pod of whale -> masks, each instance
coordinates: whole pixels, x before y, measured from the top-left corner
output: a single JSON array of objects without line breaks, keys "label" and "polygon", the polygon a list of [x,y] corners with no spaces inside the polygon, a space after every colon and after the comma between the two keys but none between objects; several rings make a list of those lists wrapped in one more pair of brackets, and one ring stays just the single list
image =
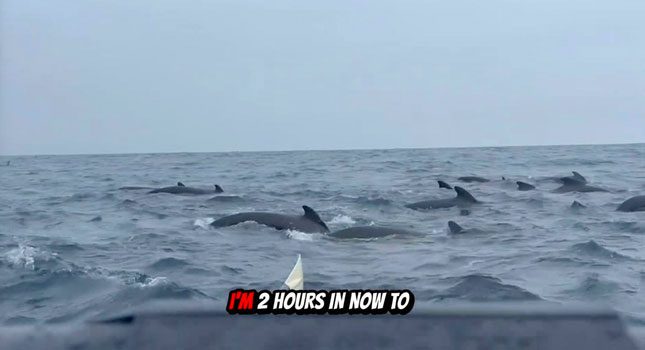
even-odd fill
[{"label": "pod of whale", "polygon": [[369,238],[377,238],[396,235],[411,236],[422,236],[423,233],[404,229],[373,226],[360,226],[356,227],[352,227],[329,233],[328,236],[340,239],[355,239],[360,238],[364,239]]},{"label": "pod of whale", "polygon": [[304,211],[304,215],[287,215],[275,213],[263,212],[245,212],[223,217],[211,223],[212,227],[223,227],[236,225],[243,222],[251,221],[274,228],[278,230],[294,230],[306,233],[326,233],[330,231],[327,226],[317,213],[311,208],[306,205],[302,207]]},{"label": "pod of whale", "polygon": [[455,186],[454,189],[457,194],[456,197],[445,199],[430,200],[422,201],[405,205],[405,207],[416,210],[425,209],[430,209],[447,208],[455,206],[463,207],[478,203],[478,201],[467,191],[463,188],[459,186]]},{"label": "pod of whale", "polygon": [[193,194],[197,195],[206,194],[215,194],[224,192],[220,185],[215,184],[213,189],[205,189],[186,186],[181,182],[178,182],[176,186],[172,186],[159,188],[154,189],[147,193],[158,193],[181,194]]},{"label": "pod of whale", "polygon": [[630,212],[645,211],[645,195],[640,195],[628,199],[619,205],[616,211]]}]

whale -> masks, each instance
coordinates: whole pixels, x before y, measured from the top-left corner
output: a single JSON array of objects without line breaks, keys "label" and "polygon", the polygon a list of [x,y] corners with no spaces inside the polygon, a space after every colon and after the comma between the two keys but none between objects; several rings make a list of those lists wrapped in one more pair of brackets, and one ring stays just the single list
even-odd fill
[{"label": "whale", "polygon": [[645,195],[640,195],[638,196],[632,197],[628,199],[622,203],[618,206],[617,211],[628,212],[645,211]]},{"label": "whale", "polygon": [[553,191],[555,193],[583,192],[608,192],[607,190],[597,187],[589,185],[585,182],[580,181],[571,177],[561,177],[562,182],[562,186],[558,188]]},{"label": "whale", "polygon": [[213,189],[208,189],[198,188],[186,186],[181,182],[178,182],[176,186],[172,186],[159,188],[154,189],[148,193],[152,194],[157,193],[182,194],[192,194],[196,195],[207,194],[215,194],[224,192],[221,186],[215,184]]},{"label": "whale", "polygon": [[439,188],[452,189],[453,189],[453,187],[447,183],[441,180],[436,181],[438,182]]},{"label": "whale", "polygon": [[452,221],[448,221],[448,225],[449,233],[454,235],[465,234],[480,234],[485,233],[485,231],[478,229],[474,228],[468,229],[464,228],[458,224],[454,221],[450,220]]},{"label": "whale", "polygon": [[125,187],[120,187],[119,190],[149,190],[154,189],[153,187],[141,186],[123,186]]},{"label": "whale", "polygon": [[311,207],[305,205],[301,207],[305,210],[303,215],[288,215],[266,212],[243,212],[223,217],[211,223],[212,227],[224,227],[236,225],[245,222],[251,221],[274,228],[278,230],[294,230],[306,233],[328,233],[329,229],[322,219]]},{"label": "whale", "polygon": [[563,176],[559,176],[551,177],[549,178],[555,181],[562,183],[567,180],[564,179],[566,179],[575,180],[579,182],[586,183],[588,182],[586,178],[576,171],[572,171],[572,175],[561,177]]},{"label": "whale", "polygon": [[417,202],[405,205],[405,207],[416,210],[447,208],[455,206],[463,207],[478,203],[479,203],[470,193],[463,188],[459,186],[455,186],[454,189],[458,196],[452,198],[444,199],[429,200]]},{"label": "whale", "polygon": [[465,231],[462,227],[455,222],[453,221],[448,221],[448,225],[450,233],[453,234],[457,234],[464,233]]},{"label": "whale", "polygon": [[570,206],[571,208],[575,209],[579,209],[586,208],[586,206],[579,202],[575,200],[574,200]]},{"label": "whale", "polygon": [[517,186],[519,191],[528,191],[536,189],[534,188],[536,187],[532,185],[525,182],[520,181],[516,181]]},{"label": "whale", "polygon": [[491,181],[489,180],[488,179],[476,176],[466,176],[462,177],[459,177],[458,180],[469,183],[474,182],[487,182]]},{"label": "whale", "polygon": [[329,237],[341,239],[356,239],[377,238],[396,235],[399,236],[422,236],[425,234],[418,232],[404,229],[375,226],[359,226],[357,227],[352,227],[333,232],[328,234]]}]

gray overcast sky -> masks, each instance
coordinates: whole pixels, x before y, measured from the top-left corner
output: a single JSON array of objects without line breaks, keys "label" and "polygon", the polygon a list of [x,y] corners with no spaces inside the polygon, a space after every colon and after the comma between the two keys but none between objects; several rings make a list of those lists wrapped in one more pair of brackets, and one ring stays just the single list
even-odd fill
[{"label": "gray overcast sky", "polygon": [[426,147],[645,142],[645,1],[553,0],[394,1],[300,0],[273,1],[79,0],[0,0],[0,154],[117,153],[152,152]]}]

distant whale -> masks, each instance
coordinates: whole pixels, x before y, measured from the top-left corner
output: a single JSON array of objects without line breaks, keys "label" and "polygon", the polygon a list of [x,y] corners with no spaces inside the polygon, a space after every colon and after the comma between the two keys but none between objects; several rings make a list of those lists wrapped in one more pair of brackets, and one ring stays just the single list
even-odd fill
[{"label": "distant whale", "polygon": [[395,228],[372,226],[360,226],[358,227],[353,227],[333,232],[327,235],[330,237],[342,239],[363,238],[377,238],[394,235],[417,236],[423,236],[423,233],[407,230]]},{"label": "distant whale", "polygon": [[532,185],[525,182],[520,181],[516,181],[516,183],[518,186],[518,190],[521,191],[528,191],[536,189],[534,188],[536,187]]},{"label": "distant whale", "polygon": [[223,227],[236,225],[243,222],[251,221],[274,228],[278,230],[294,230],[307,233],[326,233],[330,231],[327,226],[313,209],[307,206],[302,206],[305,215],[286,215],[274,213],[262,212],[245,212],[223,217],[210,224],[215,227]]},{"label": "distant whale", "polygon": [[447,183],[441,180],[436,181],[438,182],[439,188],[452,189],[453,189],[453,187]]},{"label": "distant whale", "polygon": [[469,183],[474,182],[487,182],[491,181],[489,180],[488,179],[476,176],[466,176],[462,177],[459,177],[458,180]]},{"label": "distant whale", "polygon": [[448,226],[450,235],[451,234],[464,234],[468,233],[473,234],[484,233],[484,231],[477,229],[466,229],[461,226],[454,221],[448,221]]},{"label": "distant whale", "polygon": [[586,208],[586,206],[579,202],[575,200],[574,200],[571,205],[570,207],[574,209],[577,209]]},{"label": "distant whale", "polygon": [[142,190],[146,189],[148,190],[153,189],[153,187],[139,186],[123,186],[125,187],[120,187],[119,190]]},{"label": "distant whale", "polygon": [[453,221],[449,221],[448,224],[449,230],[451,234],[455,234],[464,233],[465,230],[459,225],[455,222]]},{"label": "distant whale", "polygon": [[645,195],[640,195],[628,199],[619,205],[616,211],[630,212],[645,211]]},{"label": "distant whale", "polygon": [[428,209],[447,208],[455,206],[463,207],[464,206],[468,206],[472,204],[478,203],[478,201],[467,191],[463,188],[455,185],[454,189],[458,195],[455,197],[446,199],[430,200],[422,201],[405,205],[408,208],[416,210],[423,209]]},{"label": "distant whale", "polygon": [[575,171],[571,171],[573,175],[561,177],[552,177],[551,179],[556,181],[557,182],[563,183],[567,179],[574,180],[583,183],[587,183],[587,179],[579,173]]},{"label": "distant whale", "polygon": [[579,192],[608,192],[607,190],[597,187],[588,185],[584,182],[577,180],[572,177],[565,177],[561,178],[563,185],[552,192],[558,193]]},{"label": "distant whale", "polygon": [[182,182],[178,182],[176,186],[172,186],[160,188],[155,189],[147,193],[158,193],[181,194],[196,194],[194,195],[209,194],[220,193],[224,192],[222,188],[219,185],[215,184],[213,189],[205,189],[185,186]]}]

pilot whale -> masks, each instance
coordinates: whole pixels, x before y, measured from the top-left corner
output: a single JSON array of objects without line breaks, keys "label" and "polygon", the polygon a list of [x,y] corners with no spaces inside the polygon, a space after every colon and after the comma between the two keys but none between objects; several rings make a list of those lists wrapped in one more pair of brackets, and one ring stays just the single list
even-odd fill
[{"label": "pilot whale", "polygon": [[645,195],[640,195],[628,199],[619,205],[616,211],[630,212],[645,211]]},{"label": "pilot whale", "polygon": [[441,180],[436,181],[438,182],[439,188],[452,189],[453,189],[453,187],[447,183]]},{"label": "pilot whale", "polygon": [[303,215],[287,215],[265,212],[245,212],[223,217],[211,223],[212,227],[223,227],[236,225],[243,222],[251,221],[274,228],[278,230],[294,230],[307,233],[326,233],[330,231],[327,226],[316,212],[311,208],[307,206],[302,206],[304,213]]},{"label": "pilot whale", "polygon": [[487,182],[491,181],[489,180],[488,179],[476,176],[466,176],[462,177],[459,177],[458,180],[469,183],[474,182]]},{"label": "pilot whale", "polygon": [[159,193],[182,194],[196,194],[194,195],[220,193],[224,192],[221,186],[215,184],[213,189],[205,189],[185,186],[182,182],[178,182],[176,186],[172,186],[154,189],[147,193]]},{"label": "pilot whale", "polygon": [[560,182],[564,182],[565,180],[563,179],[572,179],[578,181],[578,182],[587,183],[587,182],[586,178],[579,173],[575,171],[572,171],[572,174],[574,175],[570,176],[562,177],[558,179]]},{"label": "pilot whale", "polygon": [[479,229],[474,228],[468,229],[464,228],[458,224],[454,221],[448,221],[448,226],[450,235],[451,234],[479,234],[484,233],[486,232]]},{"label": "pilot whale", "polygon": [[419,232],[402,229],[374,226],[360,226],[356,227],[351,227],[328,234],[329,237],[342,239],[363,238],[377,238],[395,235],[416,236],[423,236],[424,234]]},{"label": "pilot whale", "polygon": [[586,182],[579,181],[573,177],[562,177],[561,180],[563,184],[562,186],[552,191],[556,193],[581,192],[608,192],[607,190],[597,187],[588,185]]},{"label": "pilot whale", "polygon": [[520,181],[516,181],[517,186],[519,191],[528,191],[536,189],[534,188],[536,187],[532,185],[525,182]]},{"label": "pilot whale", "polygon": [[416,210],[423,209],[430,209],[447,208],[455,206],[465,207],[479,202],[467,191],[463,188],[459,186],[455,186],[454,189],[458,196],[452,198],[444,199],[430,200],[422,201],[405,205],[408,208]]}]

